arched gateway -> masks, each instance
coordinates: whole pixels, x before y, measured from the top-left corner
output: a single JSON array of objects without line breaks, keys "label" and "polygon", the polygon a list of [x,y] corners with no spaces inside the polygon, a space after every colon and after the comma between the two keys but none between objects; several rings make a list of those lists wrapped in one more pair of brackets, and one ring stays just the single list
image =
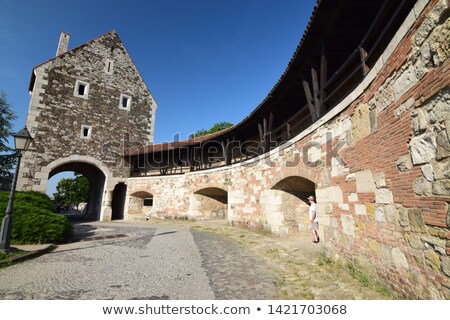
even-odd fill
[{"label": "arched gateway", "polygon": [[154,114],[157,106],[117,34],[114,30],[68,51],[69,34],[61,33],[56,57],[49,60],[33,68],[29,88],[31,99],[26,124],[34,139],[34,143],[24,155],[19,174],[18,190],[34,190],[45,192],[48,180],[55,174],[65,171],[75,171],[87,177],[91,185],[87,213],[96,220],[122,219],[126,190],[125,182],[129,176],[130,170],[122,156],[124,148],[129,148],[132,143],[153,143]]}]

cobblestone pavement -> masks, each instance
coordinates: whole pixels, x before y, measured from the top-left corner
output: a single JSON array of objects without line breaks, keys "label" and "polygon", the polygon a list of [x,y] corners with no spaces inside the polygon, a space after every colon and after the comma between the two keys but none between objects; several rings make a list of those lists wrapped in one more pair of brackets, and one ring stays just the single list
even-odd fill
[{"label": "cobblestone pavement", "polygon": [[190,228],[188,224],[162,225],[96,222],[75,225],[75,242],[59,246],[56,250],[33,260],[0,269],[0,299],[189,299],[272,299],[278,293],[269,270],[258,257],[241,245],[220,235]]},{"label": "cobblestone pavement", "polygon": [[352,277],[344,268],[321,257],[320,246],[313,244],[309,238],[293,237],[275,237],[227,226],[224,221],[199,221],[195,222],[163,220],[136,223],[118,222],[101,222],[76,224],[73,243],[58,246],[56,250],[33,260],[0,269],[0,299],[220,299],[386,299],[391,297],[383,295]]}]

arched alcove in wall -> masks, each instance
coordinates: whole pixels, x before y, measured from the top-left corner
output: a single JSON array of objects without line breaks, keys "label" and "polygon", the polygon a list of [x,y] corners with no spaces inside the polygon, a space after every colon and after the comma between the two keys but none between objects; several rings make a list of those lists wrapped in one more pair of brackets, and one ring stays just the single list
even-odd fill
[{"label": "arched alcove in wall", "polygon": [[149,215],[153,209],[153,205],[154,197],[152,193],[145,191],[137,191],[130,194],[128,201],[128,215]]},{"label": "arched alcove in wall", "polygon": [[226,219],[228,214],[228,192],[223,189],[215,187],[207,187],[197,191],[191,196],[190,209],[190,214],[196,217],[207,219]]},{"label": "arched alcove in wall", "polygon": [[315,182],[299,176],[289,176],[274,184],[271,189],[263,191],[261,197],[261,209],[264,222],[265,228],[276,234],[287,234],[306,233],[308,230],[309,222],[308,213],[309,209],[308,196],[315,196]]}]

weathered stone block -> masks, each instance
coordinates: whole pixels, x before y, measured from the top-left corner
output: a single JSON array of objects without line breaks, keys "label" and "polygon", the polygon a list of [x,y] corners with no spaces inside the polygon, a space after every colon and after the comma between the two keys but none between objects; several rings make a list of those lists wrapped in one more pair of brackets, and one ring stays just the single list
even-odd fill
[{"label": "weathered stone block", "polygon": [[400,98],[403,94],[411,88],[418,80],[416,76],[415,71],[413,66],[411,66],[407,69],[395,80],[393,85],[394,95],[396,99]]},{"label": "weathered stone block", "polygon": [[412,164],[410,155],[408,154],[400,156],[396,163],[397,170],[400,172],[407,172],[412,168]]},{"label": "weathered stone block", "polygon": [[417,249],[424,249],[425,247],[421,239],[420,235],[416,234],[409,234],[409,233],[404,235],[405,240],[409,243],[412,248]]},{"label": "weathered stone block", "polygon": [[428,128],[429,116],[423,109],[419,109],[413,113],[414,118],[413,123],[413,130],[415,135],[418,135],[425,132]]},{"label": "weathered stone block", "polygon": [[370,170],[362,170],[364,171],[360,171],[356,172],[356,189],[358,193],[369,192],[375,192],[376,188],[372,173]]},{"label": "weathered stone block", "polygon": [[385,217],[388,223],[390,223],[397,224],[399,219],[399,215],[398,211],[395,207],[394,205],[386,205],[385,208]]},{"label": "weathered stone block", "polygon": [[445,23],[435,28],[430,37],[431,56],[432,56],[434,66],[440,66],[450,56],[450,52],[449,37],[448,35],[450,31],[450,20],[447,19]]},{"label": "weathered stone block", "polygon": [[411,229],[414,232],[426,232],[427,228],[424,222],[422,214],[422,210],[417,208],[411,208],[413,209],[408,209],[408,218]]},{"label": "weathered stone block", "polygon": [[[446,221],[447,227],[449,227],[450,229],[450,205],[448,202],[447,204],[447,208]],[[448,247],[450,247],[449,245]]]},{"label": "weathered stone block", "polygon": [[449,100],[442,104],[446,106],[444,113],[446,113],[444,120],[445,131],[448,138],[450,138],[450,105]]},{"label": "weathered stone block", "polygon": [[442,256],[444,257],[441,257],[441,269],[444,274],[448,277],[450,278],[450,257],[446,256]]},{"label": "weathered stone block", "polygon": [[385,188],[386,186],[385,176],[383,172],[378,172],[379,173],[375,173],[373,176],[374,181],[377,188]]},{"label": "weathered stone block", "polygon": [[409,265],[405,255],[398,247],[394,247],[391,252],[394,263],[397,267],[406,268],[404,269],[409,269]]},{"label": "weathered stone block", "polygon": [[384,221],[384,208],[382,206],[378,206],[376,209],[375,214],[375,221],[378,221],[376,222],[380,223]]},{"label": "weathered stone block", "polygon": [[353,216],[344,214],[342,214],[341,217],[342,226],[344,234],[348,236],[355,237],[355,224]]},{"label": "weathered stone block", "polygon": [[427,195],[431,195],[432,191],[432,183],[423,177],[419,177],[415,179],[414,184],[414,191],[416,195],[424,196]]},{"label": "weathered stone block", "polygon": [[446,240],[444,240],[434,236],[426,234],[421,236],[421,240],[425,243],[431,246],[437,251],[443,254],[445,254],[445,252]]},{"label": "weathered stone block", "polygon": [[450,179],[442,179],[444,180],[439,180],[434,182],[433,184],[432,191],[433,194],[438,195],[449,196],[450,194]]},{"label": "weathered stone block", "polygon": [[358,201],[358,197],[357,193],[351,193],[350,195],[349,193],[348,200],[350,202],[356,202]]},{"label": "weathered stone block", "polygon": [[366,213],[369,218],[369,219],[374,220],[375,218],[375,205],[372,203],[366,203]]},{"label": "weathered stone block", "polygon": [[374,252],[376,256],[381,257],[381,248],[379,242],[373,239],[369,241],[369,248]]},{"label": "weathered stone block", "polygon": [[422,166],[421,170],[423,175],[426,180],[432,182],[433,180],[434,173],[433,172],[433,168],[431,164],[427,164],[423,166]]},{"label": "weathered stone block", "polygon": [[450,143],[449,139],[445,130],[443,130],[437,134],[436,141],[437,146],[436,151],[436,159],[439,160],[449,157],[450,157]]},{"label": "weathered stone block", "polygon": [[360,204],[355,204],[355,213],[359,215],[367,215],[367,212],[366,205]]},{"label": "weathered stone block", "polygon": [[390,78],[380,87],[374,95],[374,96],[369,102],[369,106],[370,110],[376,110],[377,114],[378,114],[395,101],[395,97],[392,82],[393,82],[392,78]]},{"label": "weathered stone block", "polygon": [[439,272],[441,263],[440,262],[440,256],[433,250],[430,249],[425,251],[425,262],[435,271]]},{"label": "weathered stone block", "polygon": [[446,179],[450,179],[450,158],[448,158],[441,161],[434,161],[432,162],[433,172],[433,176],[434,180]]},{"label": "weathered stone block", "polygon": [[376,203],[387,204],[392,204],[393,202],[393,196],[392,192],[388,189],[384,188],[385,189],[378,189],[375,191],[375,195]]},{"label": "weathered stone block", "polygon": [[319,186],[322,188],[331,186],[331,178],[330,174],[329,169],[325,167],[325,168],[322,169],[320,176]]},{"label": "weathered stone block", "polygon": [[366,104],[360,104],[355,110],[355,111],[351,118],[352,128],[352,141],[356,141],[367,136],[371,133],[370,127],[369,112],[369,106]]},{"label": "weathered stone block", "polygon": [[409,144],[412,161],[414,165],[427,163],[431,161],[435,157],[436,153],[436,140],[434,136],[430,134],[426,133],[421,136],[412,138],[410,144]]},{"label": "weathered stone block", "polygon": [[391,251],[392,249],[387,245],[383,243],[382,242],[380,246],[381,248],[381,256],[384,262],[389,263],[393,263],[393,260]]}]

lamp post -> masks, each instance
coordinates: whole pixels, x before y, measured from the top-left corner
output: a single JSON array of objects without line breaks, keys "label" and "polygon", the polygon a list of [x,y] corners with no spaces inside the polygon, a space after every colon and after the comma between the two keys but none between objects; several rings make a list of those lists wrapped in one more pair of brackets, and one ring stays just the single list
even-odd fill
[{"label": "lamp post", "polygon": [[28,148],[33,139],[32,138],[26,127],[25,127],[13,135],[14,139],[17,161],[15,172],[12,183],[11,189],[7,206],[5,213],[5,217],[3,219],[0,234],[0,251],[7,252],[5,251],[10,251],[10,240],[12,224],[13,220],[12,216],[13,210],[13,204],[15,196],[15,192],[20,163],[22,155]]}]

